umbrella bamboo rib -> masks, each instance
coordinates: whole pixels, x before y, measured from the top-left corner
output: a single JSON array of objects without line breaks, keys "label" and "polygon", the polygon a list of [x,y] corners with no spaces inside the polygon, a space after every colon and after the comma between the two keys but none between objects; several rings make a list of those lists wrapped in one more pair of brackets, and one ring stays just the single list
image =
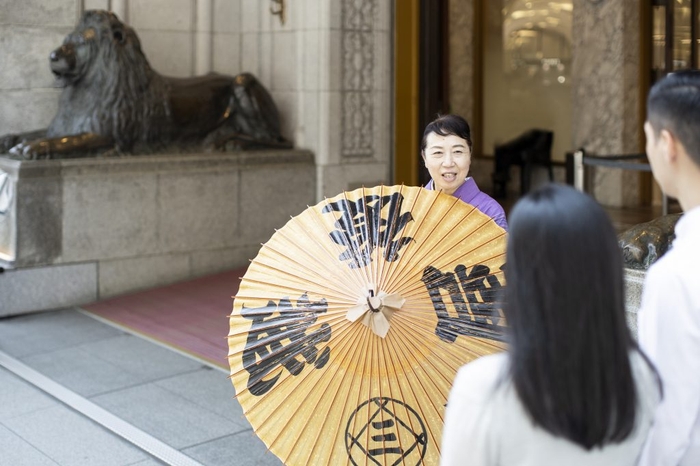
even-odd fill
[{"label": "umbrella bamboo rib", "polygon": [[[482,355],[474,350],[474,346],[484,346],[490,349],[489,353],[496,352],[503,350],[505,346],[501,341],[478,339],[474,337],[458,336],[454,342],[449,344],[453,346],[455,354],[463,354],[466,352],[470,354],[470,360]],[[422,330],[414,324],[413,320],[409,321],[399,320],[396,323],[397,331],[406,335],[406,341],[415,341],[424,340],[426,332],[432,331],[432,328]],[[421,355],[426,364],[432,364],[433,358],[428,354],[421,352]],[[449,349],[444,345],[449,345],[445,342],[442,348]]]},{"label": "umbrella bamboo rib", "polygon": [[[322,229],[324,228],[323,218],[320,212],[316,208],[312,208],[309,215],[317,226]],[[363,282],[361,276],[358,271],[358,273],[350,273],[349,275],[355,282],[358,288],[362,289],[362,288],[366,287],[367,281]],[[327,249],[323,247],[323,250],[331,257],[334,262],[338,261],[343,252],[338,244],[333,241],[331,241],[338,255],[333,257]],[[326,205],[328,205],[328,199],[325,199]]]},{"label": "umbrella bamboo rib", "polygon": [[[360,246],[357,241],[353,238],[356,234],[354,218],[346,211],[344,220],[345,224],[345,228],[341,228],[335,232],[340,232],[343,236],[345,240],[344,243],[348,248],[348,252],[352,251],[351,257],[359,264],[361,264],[360,259],[363,255],[359,248]],[[358,274],[364,278],[364,283],[369,284],[370,280],[364,267],[357,267]],[[345,205],[349,210],[351,203],[347,196],[347,193],[344,192],[341,196]],[[326,201],[326,208],[330,205],[329,201]],[[348,230],[352,227],[352,235]]]},{"label": "umbrella bamboo rib", "polygon": [[[413,399],[418,400],[422,399],[416,394],[416,392],[414,389],[414,384],[408,382],[407,388],[411,393]],[[416,403],[415,409],[420,412],[423,419],[428,419],[425,414],[423,407],[423,403]],[[391,352],[388,352],[388,357],[392,364],[393,365],[402,365],[399,361],[395,362]],[[401,393],[401,399],[406,399],[406,398],[400,384],[397,379],[398,392]],[[411,424],[411,429],[415,432],[417,429],[413,425],[411,417],[409,415],[408,419]],[[430,398],[423,389],[424,398],[428,399]],[[435,438],[433,439],[439,452],[439,446]],[[432,432],[431,428],[427,428],[428,431]],[[425,447],[427,447],[428,445],[427,441]],[[401,340],[398,337],[397,340]]]},{"label": "umbrella bamboo rib", "polygon": [[[474,252],[490,244],[499,239],[503,238],[504,235],[500,235],[495,238],[483,244],[464,252],[459,255],[454,255],[453,251],[448,248],[441,254],[433,259],[434,264],[448,256],[450,262],[464,262],[462,265],[468,268],[480,264],[487,263],[506,256],[502,251],[504,247],[498,248],[494,248],[498,253],[484,258],[480,258],[477,264],[472,256]],[[413,296],[413,292],[423,290],[422,279],[416,280],[406,274],[402,282],[395,284],[393,290],[405,297]],[[500,270],[493,272],[488,275],[498,274]],[[472,257],[469,261],[461,261],[463,259]],[[427,253],[420,258],[422,259],[427,256]],[[435,282],[429,282],[431,285]]]},{"label": "umbrella bamboo rib", "polygon": [[[358,286],[362,287],[362,281],[357,279],[357,274],[347,273],[346,269],[332,268],[327,265],[328,264],[337,263],[338,258],[332,255],[331,251],[324,247],[321,247],[321,249],[329,260],[328,263],[320,260],[315,256],[311,254],[307,254],[315,264],[328,272],[331,277],[335,277],[342,270],[344,276],[354,279]],[[310,240],[320,245],[317,238],[311,235],[310,232],[315,230],[309,230],[305,228],[302,228],[302,232]],[[321,225],[318,212],[315,210],[310,211],[310,215],[316,223],[313,223],[318,226]],[[294,240],[283,230],[278,230],[278,234],[294,245]],[[320,275],[325,282],[331,281],[328,276]],[[338,253],[339,248],[336,242],[328,241],[333,244]],[[340,283],[345,283],[341,279]]]},{"label": "umbrella bamboo rib", "polygon": [[[435,285],[438,281],[442,279],[442,276],[438,276],[433,279],[425,281],[421,280],[416,280],[412,283],[407,281],[405,284],[405,288],[398,288],[394,291],[407,299],[420,295],[425,292],[426,285],[429,288]],[[493,277],[503,277],[503,272],[499,268],[497,271],[491,272],[485,275],[481,275],[473,278],[484,279],[490,276]],[[481,263],[490,261],[498,258],[498,256],[494,256]],[[465,265],[466,268],[472,267],[476,264]]]},{"label": "umbrella bamboo rib", "polygon": [[[356,331],[341,340],[347,340],[346,347],[348,344],[353,351],[352,354],[353,356],[360,351],[361,345],[357,344],[360,340],[362,332]],[[350,371],[346,371],[342,372],[339,385],[343,387],[343,384],[350,374]],[[331,417],[330,416],[326,416],[321,427],[318,431],[316,441],[321,434],[324,430],[324,427]],[[335,406],[335,401],[338,397],[341,391],[337,391],[332,394],[331,406]],[[314,450],[315,450],[319,442],[315,441],[310,457],[313,457]],[[347,407],[347,401],[349,397],[349,392],[346,392],[347,396],[343,402],[343,406]],[[340,371],[340,367],[339,365],[333,375],[337,375]],[[329,377],[329,382],[334,379],[336,377]],[[342,353],[343,346],[337,350]],[[346,408],[342,412],[347,412]],[[353,339],[349,338],[354,335]]]},{"label": "umbrella bamboo rib", "polygon": [[[413,219],[412,214],[410,214],[421,191],[418,191],[411,206],[407,208],[405,213],[398,212],[394,212],[394,216],[389,213],[388,220],[389,224],[385,228],[383,232],[383,237],[380,244],[379,237],[375,243],[379,246],[375,250],[376,253],[377,263],[374,281],[378,288],[387,291],[384,287],[385,280],[384,271],[385,264],[390,269],[392,262],[385,260],[389,255],[394,260],[393,254],[399,251],[393,252],[393,245],[390,249],[388,246],[392,238],[399,232],[395,229],[402,216],[407,214],[411,215],[411,222]],[[385,197],[385,187],[381,185],[380,200],[380,213],[384,206],[381,202]],[[398,192],[401,199],[403,199],[404,185],[401,185]],[[409,228],[408,224],[401,227],[405,230]],[[380,250],[383,251],[383,257],[380,258]],[[381,225],[377,225],[376,229],[378,232]]]},{"label": "umbrella bamboo rib", "polygon": [[[384,373],[388,373],[387,360],[391,360],[390,351],[384,351],[389,348],[389,342],[386,344],[381,346],[381,361],[385,364]],[[396,415],[397,409],[395,405],[394,399],[396,396],[395,392],[391,388],[392,381],[397,379],[389,377],[388,380],[390,398],[393,406],[392,412]],[[397,391],[400,395],[400,400],[407,400],[401,389],[401,384],[397,382]],[[402,436],[398,434],[397,438],[399,445],[400,451],[406,451],[402,442]],[[408,422],[411,426],[411,430],[415,433],[416,429],[413,425],[413,421],[410,416],[406,416]],[[385,447],[385,442],[383,442],[383,447]],[[403,366],[400,363],[399,366]],[[395,367],[392,363],[393,368]]]},{"label": "umbrella bamboo rib", "polygon": [[[294,282],[307,282],[318,286],[320,283],[324,283],[324,287],[332,289],[336,293],[350,296],[349,292],[343,288],[338,288],[334,286],[336,282],[333,280],[328,280],[328,277],[320,274],[314,270],[306,267],[304,267],[305,272],[318,278],[315,281],[310,279],[280,268],[283,264],[279,262],[272,264],[266,262],[263,257],[259,257],[253,260],[253,264],[273,270],[278,274],[287,277]],[[302,265],[297,262],[290,260],[287,256],[271,247],[268,248],[288,260],[287,265],[295,264]]]},{"label": "umbrella bamboo rib", "polygon": [[[373,281],[378,291],[381,290],[382,273],[384,261],[380,259],[380,249],[384,246],[380,244],[380,235],[381,221],[379,216],[377,224],[374,227],[375,236],[373,238],[373,244],[376,246],[373,252],[374,259],[376,260],[373,264],[374,273],[373,274]],[[383,184],[380,188],[379,203],[379,212],[381,213],[384,207],[384,187]]]},{"label": "umbrella bamboo rib", "polygon": [[[337,329],[336,328],[337,333],[345,334],[342,331],[347,328],[351,329],[354,324],[346,320],[343,315],[343,318],[337,317],[339,318],[323,321],[327,323],[331,323],[338,322]],[[240,359],[243,351],[241,350],[228,355],[229,360],[235,360]],[[232,368],[231,376],[239,374],[247,370],[241,364],[240,367],[234,372]],[[294,353],[284,360],[280,361],[280,364],[287,361],[293,357],[297,357],[298,353]],[[275,353],[275,354],[279,354],[279,351]],[[247,387],[244,391],[248,391]],[[236,395],[239,396],[240,394]]]},{"label": "umbrella bamboo rib", "polygon": [[[264,289],[252,289],[246,286],[246,292],[241,292],[236,295],[236,299],[248,300],[272,300],[277,299],[277,296],[281,294],[286,294],[291,296],[306,292],[308,293],[321,294],[321,293],[311,288],[303,290],[298,287],[287,286],[283,285],[276,285],[275,294],[274,296],[268,291]],[[349,301],[349,299],[345,299],[330,297],[327,302],[329,305],[329,309],[333,305],[350,307],[356,304],[354,301]],[[246,279],[246,285],[251,285],[252,283],[259,284],[262,282],[251,279]],[[280,292],[285,291],[285,293]]]},{"label": "umbrella bamboo rib", "polygon": [[[375,293],[376,281],[373,280],[376,274],[372,273],[377,262],[374,259],[378,250],[378,247],[372,248],[373,245],[377,245],[377,240],[375,239],[374,232],[378,231],[380,227],[379,221],[377,224],[374,223],[375,219],[380,220],[380,216],[369,215],[365,190],[362,186],[360,199],[362,207],[360,213],[363,213],[364,221],[360,223],[360,238],[362,243],[366,242],[369,249],[369,271],[367,277],[367,282],[371,289],[371,293]],[[382,199],[380,194],[379,199],[379,211],[381,214],[381,203]]]},{"label": "umbrella bamboo rib", "polygon": [[[384,281],[387,288],[393,286],[394,277],[398,274],[399,278],[406,267],[411,266],[417,262],[414,258],[417,253],[422,249],[422,245],[415,244],[414,249],[405,251],[403,259],[400,264],[394,266],[390,265],[387,275]],[[428,199],[430,203],[426,206],[426,211],[431,212],[440,196],[434,194],[429,191],[421,189],[416,195],[416,199],[413,205],[415,206],[422,195],[432,194],[432,199]],[[425,227],[430,225],[421,218],[420,221],[416,221],[415,227],[412,233],[414,238]],[[438,228],[439,222],[435,221],[426,237],[429,238],[434,232]],[[459,199],[454,198],[456,202]]]},{"label": "umbrella bamboo rib", "polygon": [[[275,333],[275,339],[279,340],[287,337],[297,335],[297,329],[290,329]],[[270,359],[274,360],[277,356],[285,351],[285,347],[282,347],[277,350],[270,351],[267,356],[260,358],[260,362],[264,362]],[[263,332],[280,327],[285,327],[287,323],[274,323],[269,325],[256,328],[256,332]],[[254,345],[247,346],[247,349],[257,349],[260,347],[265,347],[270,343],[270,339],[261,339]],[[324,322],[329,324],[339,322],[338,326],[342,331],[343,325],[346,321],[344,316],[326,320]],[[280,365],[299,355],[299,352],[291,352],[288,356],[280,361]],[[243,353],[241,351],[228,355],[229,360],[237,357]],[[241,373],[246,369],[242,366],[235,374]],[[243,333],[230,334],[229,337],[238,335]]]},{"label": "umbrella bamboo rib", "polygon": [[[274,449],[274,445],[281,436],[286,436],[289,431],[288,427],[291,421],[295,419],[295,416],[290,416],[288,421],[284,424],[285,428],[280,428],[277,436],[270,442],[269,447]],[[313,375],[311,371],[307,371],[307,373],[300,379],[294,380],[290,377],[288,377],[284,380],[292,380],[296,383],[297,387],[300,387],[305,381],[310,379]],[[296,412],[303,412],[302,408],[305,401],[312,397],[308,397],[299,404]],[[325,377],[328,381],[326,389],[333,379],[332,377]],[[265,423],[271,419],[268,418],[260,424],[260,428]],[[338,369],[336,369],[336,373],[340,370],[338,365]],[[326,390],[319,392],[325,394]],[[358,347],[356,347],[354,351],[358,351]],[[319,430],[319,434],[322,432]],[[360,338],[358,336],[356,339]]]},{"label": "umbrella bamboo rib", "polygon": [[[346,338],[340,339],[346,341],[345,345],[333,349],[338,354],[346,354],[344,350],[347,346],[353,350],[352,355],[357,358],[361,357],[361,352],[364,346],[354,343],[361,342],[362,333],[368,332],[364,326],[355,324],[349,324],[350,330],[347,334]],[[351,371],[345,369],[343,378],[350,375]],[[280,435],[285,433],[285,429],[281,429]],[[341,369],[340,364],[336,370],[338,373]],[[359,364],[357,364],[358,367],[363,367]],[[347,409],[343,411],[347,413]],[[291,377],[287,378],[291,380]]]},{"label": "umbrella bamboo rib", "polygon": [[[325,303],[326,310],[325,314],[327,315],[342,314],[342,317],[345,317],[345,313],[349,307],[355,306],[354,302],[343,301],[339,300],[337,301],[333,300]],[[265,316],[270,312],[267,306],[259,309],[257,308],[246,308],[246,314],[252,316]],[[272,300],[274,299],[267,296],[259,296],[251,294],[241,294],[236,297],[242,300],[250,299],[251,301]],[[293,293],[302,293],[302,291],[297,289],[293,289]],[[226,317],[231,317],[238,314],[232,314]],[[296,311],[283,311],[287,313],[294,312]],[[247,333],[247,328],[244,333]]]},{"label": "umbrella bamboo rib", "polygon": [[[408,274],[403,273],[408,263],[424,263],[427,257],[431,257],[433,263],[448,254],[453,252],[451,248],[446,248],[443,253],[435,257],[431,256],[438,247],[445,245],[439,241],[435,240],[435,229],[433,229],[427,238],[431,238],[431,246],[427,247],[429,243],[426,240],[426,245],[416,249],[410,259],[405,262],[403,268],[397,271],[398,277],[404,277]],[[455,222],[453,226],[443,234],[452,239],[455,247],[462,241],[462,236],[453,232],[463,223],[461,222]],[[456,197],[456,201],[445,214],[443,218],[447,216],[456,206],[460,207],[464,207]],[[473,209],[468,212],[463,221],[471,215],[477,209]],[[488,221],[484,221],[477,229],[488,223]],[[393,287],[393,278],[391,284]]]},{"label": "umbrella bamboo rib", "polygon": [[[360,367],[367,367],[369,376],[368,378],[367,387],[363,387],[366,392],[362,390],[362,383],[356,393],[355,406],[360,406],[361,403],[372,398],[372,380],[371,375],[373,371],[372,351],[369,349],[365,353],[364,364]],[[357,423],[359,420],[360,416],[358,415],[353,417],[353,426],[351,432],[357,432]],[[367,410],[367,418],[363,424],[364,425],[369,425],[369,416],[370,410]],[[372,344],[376,339],[371,337],[368,343],[371,349]],[[362,380],[364,382],[364,376]]]},{"label": "umbrella bamboo rib", "polygon": [[[436,350],[431,352],[431,354],[426,355],[422,367],[428,369],[432,368],[434,372],[441,375],[444,382],[450,386],[457,370],[463,363],[461,362],[456,365],[451,367],[450,378],[445,374],[435,365],[433,361],[442,358],[444,353],[451,354],[451,352],[444,345],[436,345]],[[412,341],[416,341],[415,339],[403,338],[396,338],[396,345],[399,350],[396,354],[400,353],[404,358],[408,358],[407,354],[412,354],[411,349],[408,345]],[[436,380],[431,377],[424,378],[431,384],[432,388],[431,390],[426,389],[425,385],[419,380],[420,385],[426,395],[430,393],[440,393],[440,387],[436,384]],[[436,352],[441,349],[440,353]]]}]

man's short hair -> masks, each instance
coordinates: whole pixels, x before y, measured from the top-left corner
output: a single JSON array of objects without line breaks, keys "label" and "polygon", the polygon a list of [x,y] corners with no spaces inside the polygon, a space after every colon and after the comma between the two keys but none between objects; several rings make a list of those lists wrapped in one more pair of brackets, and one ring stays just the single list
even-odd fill
[{"label": "man's short hair", "polygon": [[647,101],[647,120],[650,124],[656,136],[664,129],[670,132],[683,146],[690,157],[696,165],[700,167],[700,70],[686,70],[671,73],[653,85],[650,91]]}]

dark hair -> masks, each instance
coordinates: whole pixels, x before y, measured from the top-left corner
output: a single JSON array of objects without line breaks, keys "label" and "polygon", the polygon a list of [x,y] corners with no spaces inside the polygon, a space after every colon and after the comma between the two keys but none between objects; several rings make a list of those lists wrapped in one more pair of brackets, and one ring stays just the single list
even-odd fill
[{"label": "dark hair", "polygon": [[696,165],[700,166],[700,70],[685,70],[671,73],[659,81],[651,88],[647,101],[647,118],[657,136],[661,130],[665,129],[672,133],[683,146],[690,157]]},{"label": "dark hair", "polygon": [[427,138],[429,134],[433,132],[441,136],[454,135],[466,140],[471,153],[472,147],[471,130],[466,120],[461,116],[449,114],[447,115],[440,116],[426,126],[421,143],[421,154],[425,150],[427,143]]},{"label": "dark hair", "polygon": [[637,397],[630,359],[630,351],[638,348],[626,325],[622,257],[613,227],[605,212],[592,198],[568,186],[549,184],[519,200],[509,218],[504,314],[508,323],[510,373],[519,398],[535,423],[556,436],[563,437],[587,449],[624,440],[634,428]]}]

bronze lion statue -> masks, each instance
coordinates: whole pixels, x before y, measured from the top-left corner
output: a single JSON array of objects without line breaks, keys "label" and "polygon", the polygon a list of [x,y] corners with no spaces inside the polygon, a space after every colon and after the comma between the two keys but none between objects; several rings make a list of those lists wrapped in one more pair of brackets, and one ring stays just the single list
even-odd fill
[{"label": "bronze lion statue", "polygon": [[669,214],[655,219],[651,221],[635,225],[618,236],[619,244],[622,250],[624,267],[645,270],[669,250],[675,237],[674,228],[682,214]]},{"label": "bronze lion statue", "polygon": [[270,95],[252,74],[245,73],[232,77],[214,73],[190,78],[165,77],[153,70],[141,49],[136,32],[111,12],[94,10],[84,13],[75,30],[66,37],[62,45],[50,54],[50,67],[58,83],[63,88],[57,113],[47,129],[21,134],[12,134],[0,137],[0,152],[26,159],[78,157],[112,152],[138,154],[167,150],[186,151],[262,148],[288,148],[292,145],[281,136],[278,111]]}]

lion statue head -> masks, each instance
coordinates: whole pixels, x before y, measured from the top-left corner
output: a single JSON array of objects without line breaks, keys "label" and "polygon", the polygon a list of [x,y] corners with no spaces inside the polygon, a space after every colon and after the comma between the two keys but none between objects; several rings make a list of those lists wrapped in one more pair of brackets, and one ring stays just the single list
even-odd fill
[{"label": "lion statue head", "polygon": [[67,35],[62,45],[50,54],[50,67],[59,84],[65,87],[59,103],[59,111],[48,128],[47,136],[54,137],[68,134],[93,133],[111,136],[122,150],[130,150],[136,142],[155,143],[168,139],[171,135],[163,134],[164,125],[157,124],[160,119],[165,120],[167,116],[167,85],[152,68],[142,51],[140,42],[134,30],[120,21],[113,13],[102,11],[86,11],[73,32]]}]

